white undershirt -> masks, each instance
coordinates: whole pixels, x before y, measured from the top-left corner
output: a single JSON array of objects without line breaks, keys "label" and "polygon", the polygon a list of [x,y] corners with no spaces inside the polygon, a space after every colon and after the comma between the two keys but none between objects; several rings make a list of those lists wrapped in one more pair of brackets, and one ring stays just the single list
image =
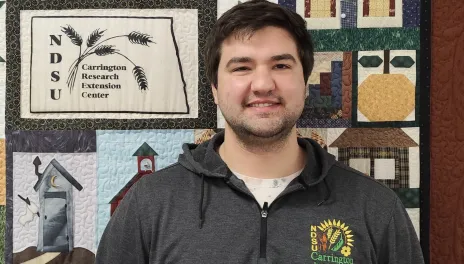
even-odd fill
[{"label": "white undershirt", "polygon": [[245,184],[258,202],[262,208],[265,202],[267,202],[269,206],[277,197],[288,185],[293,179],[300,175],[303,169],[290,175],[284,177],[272,179],[267,179],[255,178],[243,175],[232,171],[239,179],[243,180]]}]

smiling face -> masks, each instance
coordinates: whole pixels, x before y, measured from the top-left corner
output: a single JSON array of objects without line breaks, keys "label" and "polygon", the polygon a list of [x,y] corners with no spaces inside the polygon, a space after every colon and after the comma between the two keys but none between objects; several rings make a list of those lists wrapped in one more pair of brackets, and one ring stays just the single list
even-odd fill
[{"label": "smiling face", "polygon": [[302,65],[299,58],[297,47],[292,37],[286,30],[275,27],[266,27],[255,32],[251,38],[231,36],[224,41],[221,47],[221,56],[218,68],[218,88],[212,87],[215,103],[219,105],[227,124],[239,138],[257,138],[280,139],[290,134],[303,110],[305,98],[305,85]]}]

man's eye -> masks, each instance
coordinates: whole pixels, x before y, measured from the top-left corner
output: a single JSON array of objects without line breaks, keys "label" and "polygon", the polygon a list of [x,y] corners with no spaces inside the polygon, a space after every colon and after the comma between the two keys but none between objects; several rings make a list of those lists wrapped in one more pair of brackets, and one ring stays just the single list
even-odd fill
[{"label": "man's eye", "polygon": [[248,67],[243,67],[245,66],[241,67],[235,68],[234,67],[233,72],[241,71],[245,71],[249,69]]},{"label": "man's eye", "polygon": [[278,64],[274,66],[275,68],[280,69],[288,69],[291,67],[285,64]]}]

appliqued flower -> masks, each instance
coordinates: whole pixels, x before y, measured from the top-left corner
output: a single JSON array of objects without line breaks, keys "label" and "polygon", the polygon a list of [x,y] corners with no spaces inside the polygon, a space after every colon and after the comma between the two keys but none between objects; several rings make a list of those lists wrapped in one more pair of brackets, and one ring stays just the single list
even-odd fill
[{"label": "appliqued flower", "polygon": [[342,246],[341,253],[342,254],[346,257],[350,256],[351,254],[351,248],[347,246],[344,246],[343,248]]}]

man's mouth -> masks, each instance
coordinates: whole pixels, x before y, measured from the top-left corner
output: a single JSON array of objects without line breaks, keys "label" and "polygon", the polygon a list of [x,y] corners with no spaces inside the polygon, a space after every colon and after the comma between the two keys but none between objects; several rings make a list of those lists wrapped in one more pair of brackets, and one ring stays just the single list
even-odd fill
[{"label": "man's mouth", "polygon": [[249,104],[246,106],[251,107],[267,107],[277,105],[280,103],[252,103],[254,104]]}]

